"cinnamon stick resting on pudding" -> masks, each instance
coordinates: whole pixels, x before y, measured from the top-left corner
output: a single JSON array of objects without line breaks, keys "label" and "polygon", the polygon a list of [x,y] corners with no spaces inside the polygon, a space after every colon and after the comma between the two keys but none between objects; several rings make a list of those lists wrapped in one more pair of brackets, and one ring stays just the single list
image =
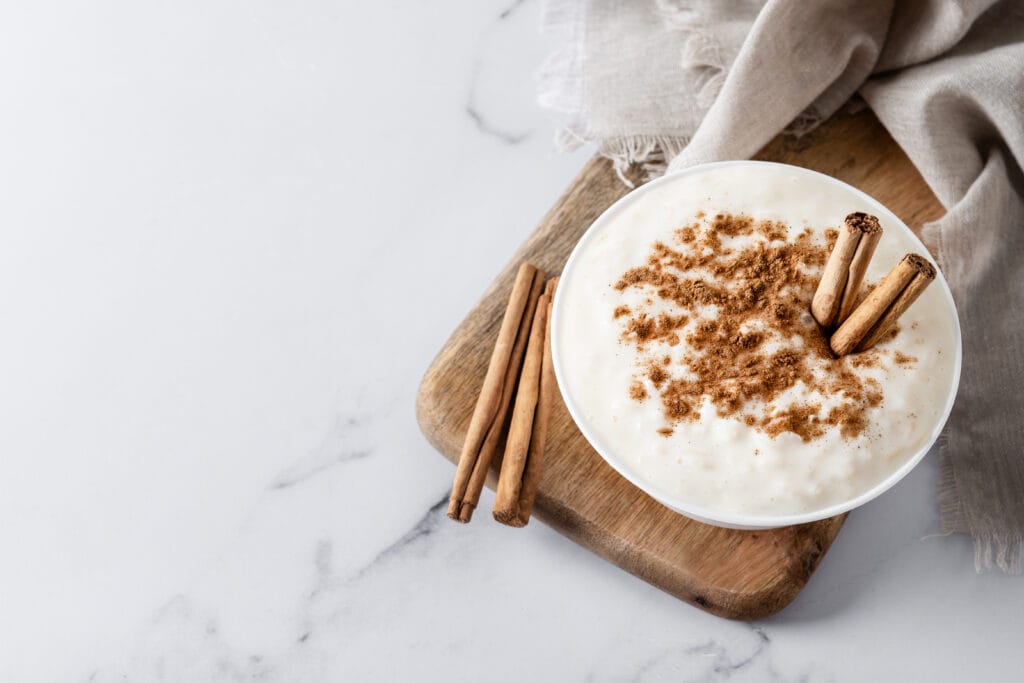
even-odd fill
[{"label": "cinnamon stick resting on pudding", "polygon": [[548,423],[555,384],[551,354],[550,335],[552,303],[558,280],[557,276],[548,282],[538,304],[517,392],[496,494],[493,515],[497,521],[515,527],[525,526],[529,520],[536,494],[544,452]]},{"label": "cinnamon stick resting on pudding", "polygon": [[447,514],[452,520],[468,522],[478,501],[507,416],[515,384],[523,359],[531,326],[544,279],[544,272],[525,262],[518,271],[476,406],[474,410],[461,454],[452,490]]},{"label": "cinnamon stick resting on pudding", "polygon": [[917,254],[907,254],[883,279],[879,284],[849,316],[830,339],[830,347],[839,356],[868,349],[882,339],[896,321],[936,277],[936,269],[927,259]]},{"label": "cinnamon stick resting on pudding", "polygon": [[858,212],[848,214],[824,269],[821,280],[812,301],[811,314],[824,329],[833,329],[842,324],[852,311],[868,265],[882,234],[882,229],[876,216]]}]

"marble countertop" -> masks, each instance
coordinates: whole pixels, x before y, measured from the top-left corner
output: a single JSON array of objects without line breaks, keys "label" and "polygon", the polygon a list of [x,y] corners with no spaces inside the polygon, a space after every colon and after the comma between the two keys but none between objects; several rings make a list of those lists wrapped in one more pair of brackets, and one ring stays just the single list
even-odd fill
[{"label": "marble countertop", "polygon": [[935,500],[937,460],[933,455],[892,491],[853,514],[814,578],[790,608],[754,625],[715,619],[648,586],[537,523],[516,531],[480,518],[466,527],[443,518],[453,468],[427,445],[414,422],[414,395],[419,378],[441,343],[588,156],[553,152],[554,122],[534,105],[534,72],[549,48],[537,32],[540,0],[429,3],[222,2],[25,3],[2,10],[0,76],[7,98],[0,112],[0,300],[0,406],[0,548],[0,681],[433,681],[975,680],[1016,678],[1024,665],[1024,582],[975,572],[969,540],[940,535]]}]

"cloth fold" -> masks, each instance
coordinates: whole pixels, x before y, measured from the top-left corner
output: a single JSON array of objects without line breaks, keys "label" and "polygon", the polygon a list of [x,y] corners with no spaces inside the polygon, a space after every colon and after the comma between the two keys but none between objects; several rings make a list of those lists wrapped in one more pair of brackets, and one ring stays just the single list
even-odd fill
[{"label": "cloth fold", "polygon": [[558,0],[547,18],[567,42],[542,75],[541,101],[567,116],[563,146],[592,142],[621,169],[639,162],[653,174],[715,160],[748,158],[782,130],[801,134],[829,116],[858,92],[913,161],[948,213],[924,229],[925,240],[949,281],[959,310],[964,341],[964,364],[958,401],[940,443],[941,473],[939,499],[944,529],[973,535],[978,569],[993,567],[1020,574],[1024,552],[1024,404],[1017,389],[1024,384],[1024,122],[1024,6],[1020,2],[985,0],[772,1],[731,3],[670,1]]}]

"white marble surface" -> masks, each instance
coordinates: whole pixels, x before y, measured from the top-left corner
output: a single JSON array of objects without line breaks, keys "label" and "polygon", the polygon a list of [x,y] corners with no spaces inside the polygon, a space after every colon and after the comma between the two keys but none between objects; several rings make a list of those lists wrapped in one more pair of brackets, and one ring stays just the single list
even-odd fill
[{"label": "white marble surface", "polygon": [[559,158],[552,150],[553,123],[533,103],[533,73],[548,48],[536,33],[540,1],[342,3],[262,0],[167,3],[107,1],[6,3],[0,11],[0,313],[0,548],[0,681],[723,680],[975,680],[1017,678],[1023,665],[1024,582],[974,573],[968,540],[939,536],[934,497],[936,459],[931,456],[903,484],[854,514],[809,586],[786,612],[754,625],[710,618],[609,565],[539,524],[512,531],[481,517],[467,528],[447,522],[442,511],[453,470],[419,435],[412,402],[419,377],[446,336],[582,163],[586,154]]}]

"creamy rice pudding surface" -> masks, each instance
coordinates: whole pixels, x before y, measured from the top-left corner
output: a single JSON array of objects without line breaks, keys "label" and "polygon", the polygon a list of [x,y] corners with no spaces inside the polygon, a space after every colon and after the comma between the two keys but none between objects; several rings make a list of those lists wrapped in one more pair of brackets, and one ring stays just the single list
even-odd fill
[{"label": "creamy rice pudding surface", "polygon": [[[683,175],[653,188],[619,210],[579,249],[569,277],[562,280],[557,334],[562,385],[603,450],[612,453],[656,489],[693,505],[721,512],[776,515],[796,514],[848,501],[886,478],[926,443],[942,417],[954,371],[955,324],[939,287],[928,288],[901,318],[895,332],[870,350],[835,359],[808,309],[838,227],[848,213],[869,210],[855,193],[822,178],[772,165],[734,165]],[[904,255],[921,247],[881,216],[884,232],[867,273],[865,291]]]}]

